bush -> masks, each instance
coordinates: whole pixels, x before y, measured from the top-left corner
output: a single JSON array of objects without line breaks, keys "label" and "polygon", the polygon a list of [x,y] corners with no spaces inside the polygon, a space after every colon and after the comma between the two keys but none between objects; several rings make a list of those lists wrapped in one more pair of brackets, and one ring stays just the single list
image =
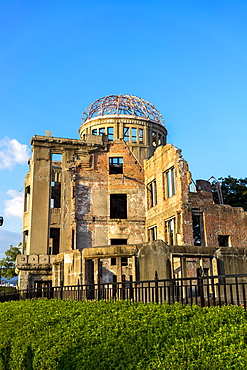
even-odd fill
[{"label": "bush", "polygon": [[155,304],[131,303],[127,301],[108,302],[104,301],[85,302],[53,300],[28,300],[17,302],[8,302],[0,304],[0,369],[47,369],[79,369],[108,369],[211,369],[247,369],[247,326],[246,313],[243,308],[233,306],[220,308],[216,307],[206,308],[183,306],[176,304],[172,306]]}]

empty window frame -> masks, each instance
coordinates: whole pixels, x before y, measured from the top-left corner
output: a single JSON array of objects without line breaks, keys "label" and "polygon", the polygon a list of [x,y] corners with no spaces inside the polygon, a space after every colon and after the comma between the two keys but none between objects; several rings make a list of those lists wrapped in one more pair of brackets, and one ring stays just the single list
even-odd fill
[{"label": "empty window frame", "polygon": [[129,141],[130,133],[130,128],[128,127],[124,127],[124,141]]},{"label": "empty window frame", "polygon": [[99,135],[101,136],[105,134],[105,128],[99,128]]},{"label": "empty window frame", "polygon": [[137,140],[137,129],[136,128],[132,128],[132,142],[136,142]]},{"label": "empty window frame", "polygon": [[127,239],[111,239],[111,245],[127,245]]},{"label": "empty window frame", "polygon": [[162,144],[162,136],[159,132],[158,137],[158,146],[161,146]]},{"label": "empty window frame", "polygon": [[169,245],[175,245],[176,243],[176,221],[175,217],[174,217],[170,219],[165,221],[165,242]]},{"label": "empty window frame", "polygon": [[114,139],[114,128],[112,127],[108,127],[107,130],[108,139],[109,141],[113,141]]},{"label": "empty window frame", "polygon": [[138,141],[141,143],[143,143],[144,139],[144,136],[143,129],[139,129],[138,132]]},{"label": "empty window frame", "polygon": [[110,194],[110,219],[116,219],[114,218],[123,219],[127,219],[127,194]]},{"label": "empty window frame", "polygon": [[218,242],[219,246],[228,247],[230,245],[229,240],[230,240],[230,236],[228,235],[218,235]]},{"label": "empty window frame", "polygon": [[58,162],[62,162],[62,153],[52,153],[52,161]]},{"label": "empty window frame", "polygon": [[123,174],[123,157],[110,157],[109,160],[109,174]]},{"label": "empty window frame", "polygon": [[193,233],[194,245],[199,246],[203,245],[204,243],[203,223],[203,221],[202,212],[198,211],[192,211],[192,215]]},{"label": "empty window frame", "polygon": [[52,182],[51,185],[51,208],[60,208],[61,206],[61,183],[59,182]]},{"label": "empty window frame", "polygon": [[60,229],[58,228],[51,228],[50,231],[50,242],[48,252],[49,255],[55,255],[59,253],[60,237]]},{"label": "empty window frame", "polygon": [[153,227],[149,227],[148,230],[148,241],[153,241],[157,240],[157,226],[151,226]]},{"label": "empty window frame", "polygon": [[164,174],[164,185],[165,189],[164,194],[165,192],[165,198],[167,198],[171,197],[176,194],[176,179],[174,166],[167,171]]},{"label": "empty window frame", "polygon": [[157,145],[157,134],[154,130],[152,133],[151,141],[152,139],[152,146],[156,147]]},{"label": "empty window frame", "polygon": [[156,180],[154,180],[148,184],[148,208],[154,207],[157,203],[157,195]]},{"label": "empty window frame", "polygon": [[97,129],[93,129],[92,131],[92,135],[97,135]]},{"label": "empty window frame", "polygon": [[29,209],[29,204],[30,190],[30,186],[27,186],[25,189],[25,193],[24,208],[24,212],[27,212]]},{"label": "empty window frame", "polygon": [[121,257],[121,266],[128,266],[128,257]]}]

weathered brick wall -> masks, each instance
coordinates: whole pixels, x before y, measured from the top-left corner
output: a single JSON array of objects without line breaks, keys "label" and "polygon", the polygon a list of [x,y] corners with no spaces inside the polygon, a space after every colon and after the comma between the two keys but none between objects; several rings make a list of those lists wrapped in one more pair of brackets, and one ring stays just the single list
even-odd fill
[{"label": "weathered brick wall", "polygon": [[[144,241],[145,235],[145,192],[144,177],[142,168],[125,143],[120,139],[108,145],[107,150],[96,150],[91,153],[91,161],[89,166],[83,166],[78,162],[76,174],[76,188],[74,221],[72,227],[77,227],[77,248],[83,248],[110,244],[110,239],[114,239],[123,238],[128,240],[128,243],[140,243]],[[110,194],[127,194],[127,219],[110,219]],[[123,157],[123,174],[109,174],[109,156]]]},{"label": "weathered brick wall", "polygon": [[[147,210],[146,215],[146,224],[147,228],[157,225],[157,239],[166,240],[165,229],[165,221],[175,217],[177,220],[179,212],[180,222],[176,224],[176,238],[178,244],[184,244],[184,234],[187,230],[186,220],[183,219],[183,213],[185,206],[188,202],[190,178],[191,176],[189,171],[187,162],[183,160],[179,149],[168,143],[166,146],[157,148],[153,156],[148,160],[144,162],[145,179],[145,183],[147,187],[150,182],[155,179],[156,180],[157,194],[157,205]],[[165,194],[164,173],[174,167],[176,180],[176,194],[170,197]],[[148,197],[148,191],[146,187],[146,197]]]},{"label": "weathered brick wall", "polygon": [[[149,183],[155,180],[157,189],[157,204],[146,211],[146,223],[147,229],[153,226],[157,226],[157,238],[167,242],[167,229],[165,225],[166,220],[175,219],[175,233],[174,244],[181,245],[194,246],[193,224],[192,213],[197,212],[201,214],[202,222],[202,237],[201,244],[210,247],[215,247],[219,246],[218,236],[229,236],[229,246],[236,247],[245,247],[247,240],[247,213],[241,208],[234,208],[227,205],[218,205],[214,204],[211,191],[199,190],[193,193],[189,191],[189,187],[191,174],[190,174],[187,162],[182,159],[180,150],[168,143],[166,146],[157,148],[153,157],[146,161],[144,165],[145,175],[145,182],[148,189]],[[165,192],[165,183],[164,173],[171,168],[174,168],[176,179],[176,194],[167,198]],[[197,268],[188,260],[187,265],[188,274],[194,277]],[[210,185],[209,183],[206,190],[210,190]],[[148,190],[146,190],[146,197],[148,197]]]}]

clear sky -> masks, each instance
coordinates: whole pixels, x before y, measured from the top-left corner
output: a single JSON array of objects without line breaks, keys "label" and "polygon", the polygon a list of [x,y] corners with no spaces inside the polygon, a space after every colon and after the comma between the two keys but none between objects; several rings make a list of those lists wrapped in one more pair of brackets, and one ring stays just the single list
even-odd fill
[{"label": "clear sky", "polygon": [[4,215],[5,223],[0,229],[0,254],[12,244],[16,245],[21,239],[22,194],[24,177],[28,169],[27,160],[30,156],[30,138],[35,135],[45,135],[45,130],[51,130],[53,136],[77,138],[82,111],[98,98],[113,94],[126,94],[135,95],[151,102],[163,115],[168,132],[168,141],[182,149],[182,154],[189,164],[193,179],[207,179],[211,177],[247,177],[246,165],[247,73],[247,1],[191,0],[91,0],[7,1],[1,0],[0,5],[0,145],[0,215]]}]

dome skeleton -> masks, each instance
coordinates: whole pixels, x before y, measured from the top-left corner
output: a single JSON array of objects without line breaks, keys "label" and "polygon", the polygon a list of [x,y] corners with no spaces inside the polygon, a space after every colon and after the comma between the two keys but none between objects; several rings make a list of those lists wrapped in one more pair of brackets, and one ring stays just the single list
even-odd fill
[{"label": "dome skeleton", "polygon": [[84,111],[82,121],[83,123],[93,118],[101,116],[112,115],[128,115],[147,118],[158,123],[164,125],[164,120],[162,116],[158,110],[149,102],[145,100],[132,95],[121,95],[111,95],[101,98],[97,100],[92,104]]}]

